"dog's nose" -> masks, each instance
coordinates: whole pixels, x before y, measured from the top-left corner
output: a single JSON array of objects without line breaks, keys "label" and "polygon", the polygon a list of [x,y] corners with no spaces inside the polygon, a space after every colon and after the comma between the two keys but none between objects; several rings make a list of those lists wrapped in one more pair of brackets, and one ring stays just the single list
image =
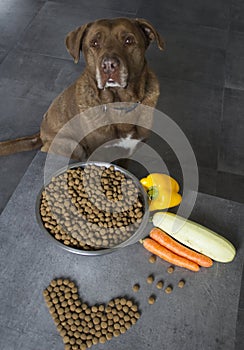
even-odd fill
[{"label": "dog's nose", "polygon": [[113,57],[110,58],[106,57],[105,57],[102,62],[102,68],[104,73],[106,74],[110,74],[115,72],[120,64],[119,60],[117,58]]}]

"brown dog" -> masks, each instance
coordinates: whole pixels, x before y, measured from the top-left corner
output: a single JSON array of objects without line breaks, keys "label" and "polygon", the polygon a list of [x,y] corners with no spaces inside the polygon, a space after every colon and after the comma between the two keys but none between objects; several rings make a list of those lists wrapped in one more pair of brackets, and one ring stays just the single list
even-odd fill
[{"label": "brown dog", "polygon": [[[145,58],[145,52],[150,43],[155,40],[159,48],[163,50],[165,43],[153,26],[147,21],[143,19],[136,19],[119,18],[115,19],[103,19],[84,25],[69,33],[66,38],[66,45],[69,52],[77,64],[82,50],[86,63],[86,68],[81,76],[55,99],[44,116],[39,134],[10,141],[0,142],[0,156],[33,149],[41,147],[41,151],[48,152],[55,137],[60,131],[62,127],[76,115],[80,115],[79,127],[83,130],[83,139],[79,134],[79,130],[68,131],[65,136],[59,137],[58,147],[54,148],[60,154],[68,154],[73,153],[74,158],[83,159],[89,156],[94,149],[109,140],[121,138],[128,141],[132,141],[144,139],[146,135],[144,128],[121,125],[111,125],[100,128],[95,117],[94,121],[89,115],[82,113],[92,107],[108,104],[114,102],[128,102],[135,103],[135,109],[138,102],[152,107],[156,105],[159,94],[159,83],[154,73],[148,68]],[[86,128],[91,126],[91,122],[99,127],[87,135]],[[149,129],[152,120],[148,120]]]}]

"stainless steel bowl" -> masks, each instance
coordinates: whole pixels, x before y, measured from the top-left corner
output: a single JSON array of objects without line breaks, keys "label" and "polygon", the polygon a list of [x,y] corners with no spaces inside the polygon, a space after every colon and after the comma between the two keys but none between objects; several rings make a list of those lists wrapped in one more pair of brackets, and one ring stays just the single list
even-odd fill
[{"label": "stainless steel bowl", "polygon": [[110,163],[100,162],[78,162],[80,163],[75,163],[67,167],[62,168],[52,175],[49,181],[47,181],[46,186],[50,183],[52,178],[65,173],[68,169],[83,168],[87,165],[94,165],[107,168],[113,165],[115,169],[122,173],[128,178],[132,180],[138,189],[138,193],[141,197],[143,204],[143,209],[144,213],[141,224],[138,228],[128,239],[117,245],[111,248],[107,248],[96,250],[84,250],[68,246],[59,241],[44,227],[40,212],[40,205],[41,201],[42,193],[45,189],[44,185],[37,196],[36,205],[36,215],[37,221],[42,230],[45,234],[49,240],[61,248],[69,252],[81,255],[90,256],[94,256],[107,254],[115,251],[126,246],[130,245],[135,243],[145,236],[145,229],[148,223],[149,217],[149,212],[147,195],[140,182],[135,176],[126,170],[116,165]]}]

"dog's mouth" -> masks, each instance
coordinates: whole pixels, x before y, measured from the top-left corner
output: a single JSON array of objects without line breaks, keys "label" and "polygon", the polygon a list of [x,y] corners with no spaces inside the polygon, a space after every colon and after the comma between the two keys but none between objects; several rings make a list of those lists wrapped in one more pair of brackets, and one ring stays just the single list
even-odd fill
[{"label": "dog's mouth", "polygon": [[103,89],[113,87],[125,88],[127,86],[128,72],[128,71],[125,66],[118,58],[114,57],[106,57],[101,60],[101,61],[96,70],[96,75],[97,85],[99,89]]},{"label": "dog's mouth", "polygon": [[[103,83],[103,84],[105,87],[105,88],[110,87],[126,87],[120,82],[119,78],[118,80],[114,80],[113,78],[108,78],[108,79],[107,81],[106,79]],[[104,83],[104,82],[105,82],[105,86]]]}]

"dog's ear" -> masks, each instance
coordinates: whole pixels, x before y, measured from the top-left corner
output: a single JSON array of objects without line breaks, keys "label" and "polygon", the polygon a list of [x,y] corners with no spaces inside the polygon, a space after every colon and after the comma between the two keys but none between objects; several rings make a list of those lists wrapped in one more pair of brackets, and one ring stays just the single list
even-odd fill
[{"label": "dog's ear", "polygon": [[147,47],[152,41],[156,41],[157,45],[160,50],[164,50],[165,48],[165,42],[164,40],[156,30],[152,24],[148,21],[140,18],[141,19],[136,19],[136,21],[139,25],[141,29],[142,29],[145,36],[147,43]]},{"label": "dog's ear", "polygon": [[82,49],[82,42],[86,31],[90,25],[92,23],[88,23],[75,29],[75,30],[68,33],[65,40],[66,46],[68,51],[73,58],[75,63],[78,63],[80,56],[80,52]]}]

